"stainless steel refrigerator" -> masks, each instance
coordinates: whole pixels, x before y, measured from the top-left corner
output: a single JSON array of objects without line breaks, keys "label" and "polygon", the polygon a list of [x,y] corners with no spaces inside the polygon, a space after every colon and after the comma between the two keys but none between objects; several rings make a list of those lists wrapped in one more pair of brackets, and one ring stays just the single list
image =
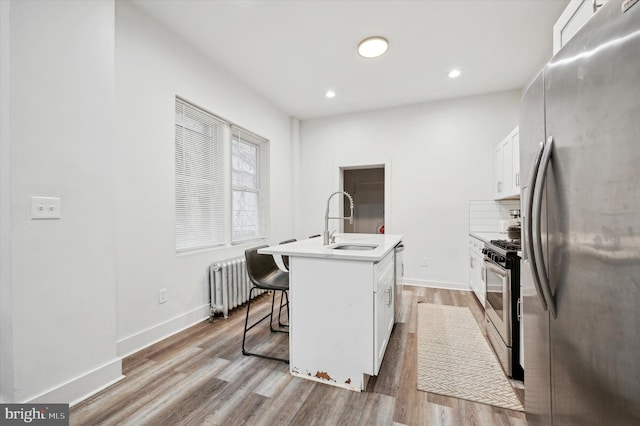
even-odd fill
[{"label": "stainless steel refrigerator", "polygon": [[525,409],[529,425],[640,425],[640,2],[609,0],[578,33],[543,69],[527,89],[521,106],[520,127],[523,228],[523,258],[521,266],[524,318]]}]

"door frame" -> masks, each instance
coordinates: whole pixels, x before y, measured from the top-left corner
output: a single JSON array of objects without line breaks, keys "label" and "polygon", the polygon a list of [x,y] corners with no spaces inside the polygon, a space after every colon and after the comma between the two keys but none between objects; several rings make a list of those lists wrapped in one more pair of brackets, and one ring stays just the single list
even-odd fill
[{"label": "door frame", "polygon": [[[379,159],[379,161],[357,162],[340,161],[335,163],[333,168],[334,172],[334,178],[333,187],[341,188],[339,189],[344,192],[344,170],[350,170],[363,169],[384,168],[384,220],[385,234],[391,231],[390,227],[392,214],[392,209],[391,205],[392,195],[391,184],[392,168],[391,159],[386,159]],[[341,197],[339,204],[339,212],[344,212],[344,197]],[[338,228],[339,232],[344,232],[344,224],[341,220]]]}]

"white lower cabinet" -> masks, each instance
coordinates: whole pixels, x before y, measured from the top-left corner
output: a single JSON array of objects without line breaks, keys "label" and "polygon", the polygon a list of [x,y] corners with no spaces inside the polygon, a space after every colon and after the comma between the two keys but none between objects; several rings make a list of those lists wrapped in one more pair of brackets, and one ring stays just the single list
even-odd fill
[{"label": "white lower cabinet", "polygon": [[308,257],[290,257],[290,370],[293,375],[353,390],[365,390],[368,377],[378,375],[394,324],[394,291],[395,287],[394,254],[392,249],[383,259],[377,262]]},{"label": "white lower cabinet", "polygon": [[378,263],[376,268],[377,288],[374,297],[375,302],[374,307],[375,326],[374,335],[374,345],[375,349],[374,356],[375,376],[379,371],[394,323],[394,296],[395,277],[394,272],[393,253]]},{"label": "white lower cabinet", "polygon": [[483,256],[481,251],[484,246],[482,240],[469,236],[469,285],[483,307],[485,307],[486,293],[486,285],[484,277]]}]

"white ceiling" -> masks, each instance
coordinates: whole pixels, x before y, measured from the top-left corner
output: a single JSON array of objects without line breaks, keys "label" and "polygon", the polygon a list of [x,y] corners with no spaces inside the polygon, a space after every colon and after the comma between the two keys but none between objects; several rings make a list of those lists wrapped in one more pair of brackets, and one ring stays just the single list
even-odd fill
[{"label": "white ceiling", "polygon": [[[553,24],[569,0],[441,0],[385,1],[291,0],[287,1],[193,0],[132,0],[142,9],[175,32],[241,81],[291,116],[303,119],[521,88],[551,56]],[[381,58],[365,60],[357,55],[356,46],[359,41],[371,35],[382,35],[390,41],[389,51]],[[463,75],[452,81],[445,75],[453,67],[461,68]],[[336,98],[328,99],[323,95],[329,88],[336,92]]]}]

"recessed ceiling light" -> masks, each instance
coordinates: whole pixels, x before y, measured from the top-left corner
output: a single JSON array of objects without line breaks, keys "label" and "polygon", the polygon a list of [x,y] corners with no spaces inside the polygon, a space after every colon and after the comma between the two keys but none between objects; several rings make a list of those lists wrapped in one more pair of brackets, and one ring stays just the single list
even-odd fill
[{"label": "recessed ceiling light", "polygon": [[337,95],[336,94],[333,90],[328,90],[325,94],[326,97],[329,98],[333,98]]},{"label": "recessed ceiling light", "polygon": [[448,73],[448,77],[451,78],[456,78],[460,76],[461,75],[461,71],[458,69],[453,69]]},{"label": "recessed ceiling light", "polygon": [[379,36],[375,36],[364,39],[360,42],[358,46],[358,51],[359,55],[365,58],[373,58],[378,57],[382,55],[387,51],[389,44],[387,40],[383,37]]}]

